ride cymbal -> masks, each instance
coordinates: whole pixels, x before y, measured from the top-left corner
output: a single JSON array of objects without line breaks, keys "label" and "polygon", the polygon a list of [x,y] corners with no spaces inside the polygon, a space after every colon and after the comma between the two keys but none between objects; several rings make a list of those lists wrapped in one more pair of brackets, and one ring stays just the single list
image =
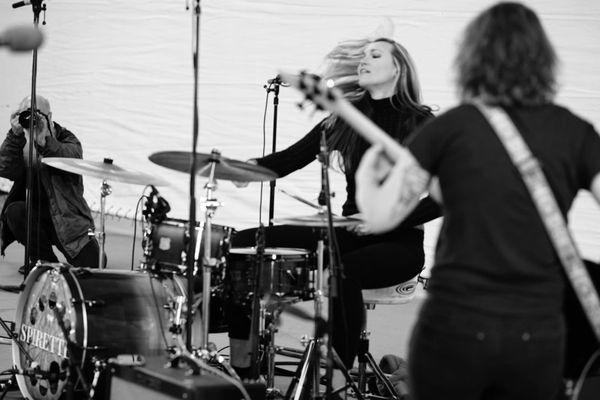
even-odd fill
[{"label": "ride cymbal", "polygon": [[[214,178],[223,180],[252,182],[255,181],[268,181],[276,179],[278,177],[276,173],[264,167],[250,163],[226,158],[221,156],[216,150],[209,154],[201,153],[197,153],[197,174],[201,176],[208,177],[210,173],[213,163],[215,167]],[[165,151],[155,153],[149,156],[150,161],[167,168],[182,172],[189,173],[191,169],[192,160],[192,156],[191,152],[181,151]]]}]

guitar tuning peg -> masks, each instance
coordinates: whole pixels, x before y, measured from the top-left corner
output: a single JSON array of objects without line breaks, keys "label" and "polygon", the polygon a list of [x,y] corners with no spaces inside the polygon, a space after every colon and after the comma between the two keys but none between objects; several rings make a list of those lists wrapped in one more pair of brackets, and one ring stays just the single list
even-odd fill
[{"label": "guitar tuning peg", "polygon": [[324,109],[320,104],[316,104],[315,109],[316,107],[316,110],[320,111],[324,111]]}]

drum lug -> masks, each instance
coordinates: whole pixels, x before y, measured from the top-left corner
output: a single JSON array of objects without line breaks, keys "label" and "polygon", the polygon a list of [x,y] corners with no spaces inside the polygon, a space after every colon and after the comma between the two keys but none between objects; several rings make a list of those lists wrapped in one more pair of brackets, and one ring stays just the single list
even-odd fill
[{"label": "drum lug", "polygon": [[88,307],[101,307],[105,305],[105,301],[101,300],[84,300],[72,299],[70,304],[75,305],[84,304]]}]

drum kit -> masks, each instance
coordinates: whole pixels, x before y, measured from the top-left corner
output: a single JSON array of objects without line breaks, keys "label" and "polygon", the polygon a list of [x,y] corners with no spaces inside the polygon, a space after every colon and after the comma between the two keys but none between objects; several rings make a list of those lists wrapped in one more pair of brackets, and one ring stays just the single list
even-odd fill
[{"label": "drum kit", "polygon": [[[19,389],[29,399],[57,400],[70,389],[84,398],[101,398],[108,378],[106,372],[110,363],[124,354],[148,356],[166,354],[174,358],[184,355],[237,377],[232,369],[218,357],[208,340],[209,333],[226,331],[222,308],[225,301],[252,307],[252,319],[259,321],[252,332],[266,338],[254,349],[267,364],[266,385],[273,398],[281,396],[274,387],[274,343],[275,323],[268,321],[274,309],[302,300],[315,300],[315,317],[322,320],[324,248],[323,240],[318,241],[316,254],[302,248],[269,248],[259,242],[256,247],[231,248],[236,229],[211,223],[213,216],[220,204],[214,196],[217,180],[246,181],[263,181],[276,179],[276,174],[264,167],[223,157],[216,151],[209,154],[197,154],[198,175],[207,177],[204,219],[189,230],[189,221],[165,218],[169,208],[147,205],[144,217],[147,223],[142,242],[143,256],[137,271],[79,268],[59,263],[38,263],[28,276],[18,302],[13,348],[13,357]],[[53,168],[102,180],[99,241],[101,262],[105,255],[105,199],[112,192],[111,181],[143,185],[165,185],[165,181],[153,175],[119,167],[109,159],[99,162],[66,158],[44,158],[41,162]],[[189,153],[169,151],[152,154],[149,159],[158,165],[181,172],[190,172],[191,157]],[[325,212],[312,215],[275,220],[274,223],[324,228],[328,222]],[[310,355],[306,354],[297,370],[303,373],[298,387],[303,388]],[[334,226],[351,226],[360,223],[358,219],[334,217]],[[201,321],[201,332],[192,332],[184,328],[193,317]],[[200,345],[190,352],[184,342],[189,336],[199,337]],[[320,343],[316,341],[306,350],[316,354]],[[188,271],[188,257],[193,257],[194,271]],[[186,308],[186,302],[193,297],[193,309]],[[194,294],[189,289],[190,275],[194,282]],[[193,315],[201,308],[200,316]]]}]

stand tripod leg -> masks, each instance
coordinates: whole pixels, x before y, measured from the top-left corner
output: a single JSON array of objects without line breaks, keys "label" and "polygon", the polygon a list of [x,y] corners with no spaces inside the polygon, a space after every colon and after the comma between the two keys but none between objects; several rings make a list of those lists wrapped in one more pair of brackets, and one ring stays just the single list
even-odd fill
[{"label": "stand tripod leg", "polygon": [[364,354],[370,367],[375,374],[377,378],[385,387],[390,394],[390,397],[395,400],[399,400],[400,396],[397,392],[395,388],[377,364],[375,360],[371,354],[367,352],[368,353]]},{"label": "stand tripod leg", "polygon": [[[309,341],[295,374],[289,386],[285,396],[285,400],[291,400],[294,393],[293,400],[299,400],[304,391],[306,378],[310,369],[311,365],[315,363],[314,356],[315,358],[315,351],[316,343],[314,339]],[[300,387],[296,390],[297,385]]]},{"label": "stand tripod leg", "polygon": [[343,375],[346,381],[346,385],[339,389],[333,390],[332,394],[338,393],[342,391],[347,388],[353,389],[356,399],[361,400],[365,399],[363,393],[356,384],[339,356],[336,351],[332,347],[333,359],[335,364]]}]

